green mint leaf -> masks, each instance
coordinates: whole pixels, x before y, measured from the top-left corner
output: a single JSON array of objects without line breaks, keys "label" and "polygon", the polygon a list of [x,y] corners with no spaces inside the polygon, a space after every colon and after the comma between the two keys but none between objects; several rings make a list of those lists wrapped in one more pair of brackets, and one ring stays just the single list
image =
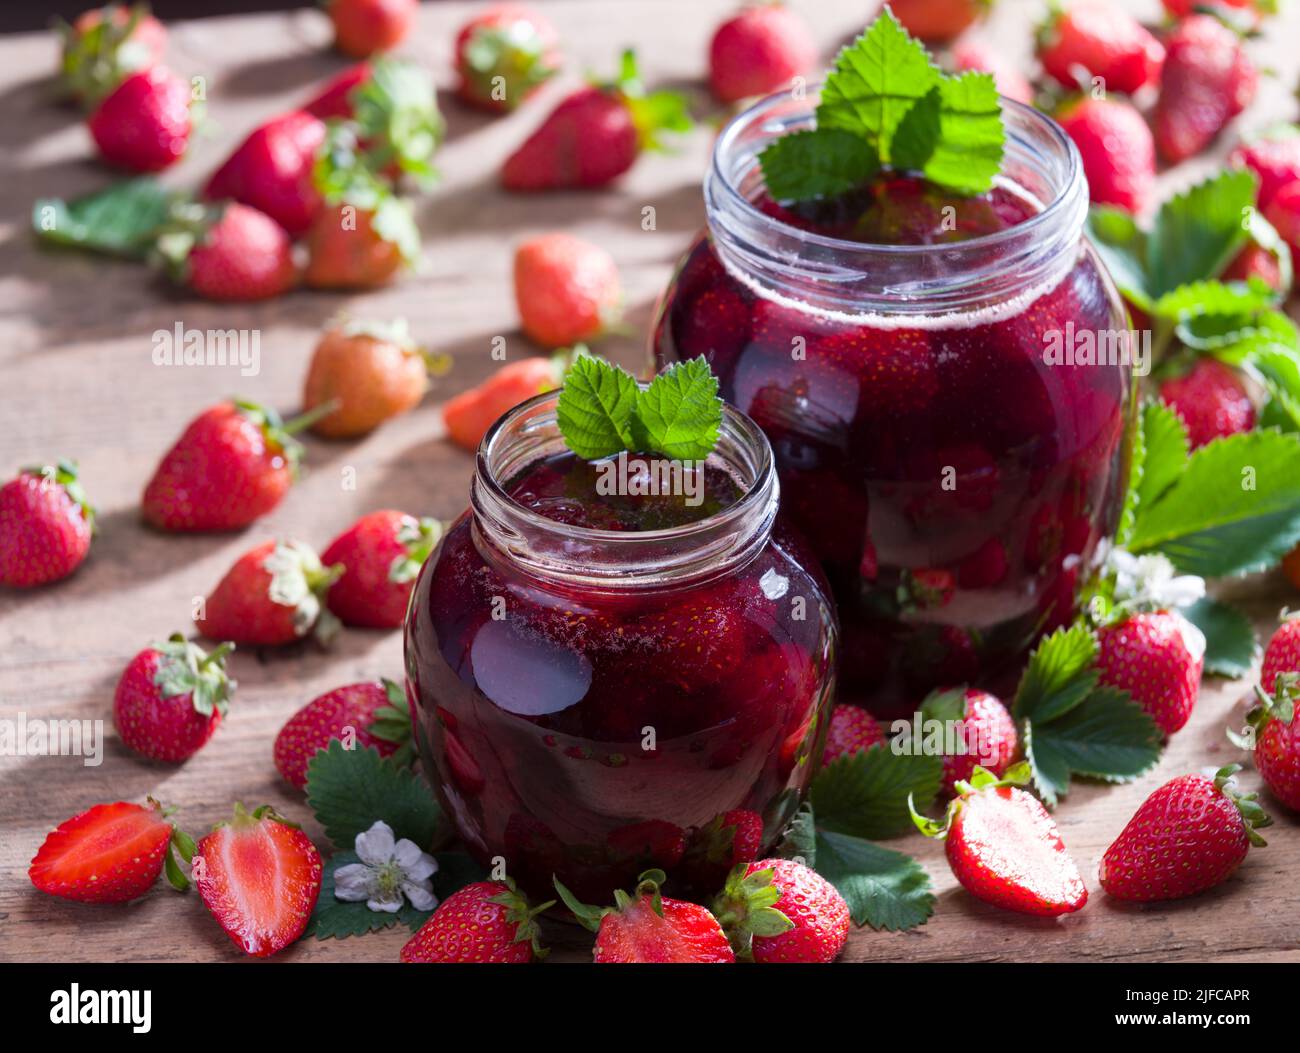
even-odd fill
[{"label": "green mint leaf", "polygon": [[773,198],[779,201],[804,201],[820,198],[832,198],[861,186],[879,170],[879,160],[872,145],[858,135],[837,128],[819,128],[781,136],[761,153],[760,162],[766,187]]},{"label": "green mint leaf", "polygon": [[987,73],[969,72],[957,77],[945,77],[906,113],[896,128],[892,146],[893,162],[897,168],[920,171],[932,182],[969,195],[989,191],[1001,167],[1004,145],[1001,105],[993,77]]},{"label": "green mint leaf", "polygon": [[1180,613],[1201,630],[1206,639],[1206,651],[1204,661],[1205,672],[1235,679],[1246,676],[1251,670],[1259,646],[1251,621],[1236,609],[1209,597],[1205,597],[1190,606],[1181,608]]},{"label": "green mint leaf", "polygon": [[1091,205],[1087,221],[1088,235],[1120,290],[1129,301],[1148,311],[1155,298],[1151,289],[1146,266],[1147,238],[1132,214],[1115,206]]},{"label": "green mint leaf", "polygon": [[171,206],[175,196],[151,178],[144,177],[118,183],[98,192],[70,201],[54,198],[38,199],[33,207],[32,216],[33,229],[38,238],[49,243],[134,259],[145,258],[155,238],[170,217]]},{"label": "green mint leaf", "polygon": [[890,11],[886,8],[864,33],[840,52],[822,90],[817,116],[818,128],[839,128],[864,138],[873,146],[880,161],[887,164],[892,162],[892,143],[896,129],[913,105],[940,83],[941,74],[920,42],[910,37]]},{"label": "green mint leaf", "polygon": [[646,452],[657,452],[679,460],[703,460],[716,446],[721,425],[723,403],[718,394],[719,387],[707,361],[702,356],[685,362],[674,364],[654,378],[647,388],[638,392],[630,427],[632,438],[637,448]]},{"label": "green mint leaf", "polygon": [[358,863],[360,858],[352,851],[337,852],[326,864],[322,877],[321,889],[312,915],[303,935],[323,939],[357,936],[391,927],[400,922],[415,931],[432,915],[433,911],[418,911],[406,901],[400,910],[394,913],[371,911],[365,902],[347,902],[337,899],[334,893],[334,875],[341,866]]},{"label": "green mint leaf", "polygon": [[813,781],[810,796],[819,827],[859,837],[888,838],[909,832],[913,826],[908,807],[908,797],[912,797],[918,810],[928,807],[936,797],[942,780],[942,757],[937,755],[911,755],[896,753],[888,743],[835,760],[820,771]]},{"label": "green mint leaf", "polygon": [[1140,515],[1128,548],[1136,554],[1156,550],[1168,556],[1181,571],[1208,578],[1268,569],[1300,541],[1300,437],[1271,431],[1254,431],[1218,439],[1193,452],[1176,481]]},{"label": "green mint leaf", "polygon": [[372,747],[345,749],[341,741],[336,739],[314,756],[308,766],[307,803],[335,847],[345,851],[351,849],[358,834],[367,830],[377,821],[382,820],[392,828],[396,837],[409,839],[424,850],[431,850],[444,836],[447,823],[428,785],[406,768],[398,767]]},{"label": "green mint leaf", "polygon": [[1032,653],[1019,685],[1012,707],[1013,714],[1018,720],[1053,719],[1067,712],[1083,700],[1095,685],[1095,675],[1090,669],[1097,650],[1096,638],[1086,626],[1076,624],[1055,631],[1040,642]]},{"label": "green mint leaf", "polygon": [[1219,174],[1202,182],[1164,203],[1154,220],[1147,248],[1147,271],[1152,292],[1157,297],[1186,284],[1218,276],[1244,244],[1249,234],[1242,218],[1253,212],[1257,181],[1253,173],[1245,169],[1226,169]]},{"label": "green mint leaf", "polygon": [[1134,531],[1152,505],[1179,479],[1186,467],[1189,455],[1189,443],[1185,427],[1175,412],[1163,402],[1151,398],[1143,407],[1139,423],[1142,439],[1143,452],[1142,473],[1136,484],[1136,511]]},{"label": "green mint leaf", "polygon": [[816,836],[815,813],[812,804],[806,801],[799,808],[791,822],[783,838],[775,850],[775,854],[782,858],[801,860],[807,866],[816,869]]},{"label": "green mint leaf", "polygon": [[557,422],[568,447],[580,457],[592,461],[633,447],[631,424],[639,393],[638,385],[632,375],[602,359],[591,356],[579,356],[565,375],[557,409]]},{"label": "green mint leaf", "polygon": [[917,861],[904,854],[852,836],[820,829],[816,838],[817,871],[835,886],[848,904],[852,920],[858,925],[867,924],[878,930],[905,931],[923,924],[933,912],[936,900],[928,873]]}]

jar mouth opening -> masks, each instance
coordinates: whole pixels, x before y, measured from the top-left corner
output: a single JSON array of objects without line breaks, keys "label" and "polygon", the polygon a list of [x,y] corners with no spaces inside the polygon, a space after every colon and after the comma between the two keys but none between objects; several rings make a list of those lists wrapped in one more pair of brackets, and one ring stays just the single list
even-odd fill
[{"label": "jar mouth opening", "polygon": [[768,504],[775,505],[778,485],[773,454],[766,436],[753,420],[729,404],[724,404],[718,444],[713,453],[745,489],[734,503],[719,511],[681,526],[651,530],[618,530],[572,525],[550,518],[518,501],[506,489],[505,482],[540,459],[567,449],[559,432],[556,414],[560,390],[538,394],[508,411],[491,426],[481,442],[476,455],[474,502],[476,510],[509,520],[512,528],[551,534],[562,533],[568,540],[610,550],[631,550],[649,545],[686,542],[727,532],[755,516],[762,517]]},{"label": "jar mouth opening", "polygon": [[[1055,225],[1061,215],[1071,208],[1072,189],[1082,182],[1082,161],[1074,144],[1058,123],[1033,107],[1000,95],[1009,146],[1019,129],[1022,138],[1030,134],[1045,134],[1064,167],[1052,198],[1027,219],[1002,230],[975,236],[958,242],[923,245],[874,243],[839,238],[796,227],[760,210],[737,184],[736,176],[746,174],[728,163],[742,135],[765,120],[780,121],[783,134],[796,124],[809,124],[815,108],[811,100],[820,92],[821,84],[809,85],[806,99],[796,100],[792,89],[764,97],[731,119],[714,144],[710,167],[729,204],[753,222],[772,225],[784,234],[806,244],[850,256],[856,254],[876,256],[891,255],[903,258],[958,251],[983,253]],[[781,106],[801,100],[807,106],[783,115],[774,114]],[[1004,152],[1003,167],[1008,159]]]}]

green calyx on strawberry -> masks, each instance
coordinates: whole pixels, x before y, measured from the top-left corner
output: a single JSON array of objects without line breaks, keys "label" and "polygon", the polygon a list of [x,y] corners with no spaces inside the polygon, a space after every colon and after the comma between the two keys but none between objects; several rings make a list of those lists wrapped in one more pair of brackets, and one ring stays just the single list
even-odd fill
[{"label": "green calyx on strawberry", "polygon": [[1000,777],[980,766],[976,766],[970,780],[958,780],[953,786],[954,797],[949,803],[942,820],[934,820],[917,812],[911,795],[909,795],[909,810],[913,821],[919,831],[926,836],[940,840],[946,839],[951,829],[954,818],[963,806],[963,799],[973,794],[1005,786],[1016,787],[1027,787],[1032,780],[1032,771],[1028,762],[1021,762],[1012,766]]},{"label": "green calyx on strawberry", "polygon": [[78,507],[87,526],[94,533],[96,513],[90,502],[79,477],[79,470],[76,462],[69,459],[61,459],[54,465],[48,465],[28,467],[22,470],[26,474],[39,477],[45,485],[56,485],[63,489],[71,501]]},{"label": "green calyx on strawberry", "polygon": [[463,83],[461,91],[469,100],[485,105],[496,102],[498,78],[503,89],[498,106],[502,109],[514,108],[539,86],[555,75],[559,67],[552,33],[544,32],[534,19],[522,16],[508,19],[501,16],[470,28],[459,49],[457,60]]},{"label": "green calyx on strawberry", "polygon": [[270,576],[268,596],[273,603],[293,609],[293,624],[300,637],[311,631],[323,643],[329,643],[340,627],[340,623],[325,605],[324,598],[329,586],[342,575],[342,566],[325,567],[313,549],[294,541],[278,542],[263,564],[263,568]]},{"label": "green calyx on strawberry", "polygon": [[738,960],[753,961],[752,941],[756,937],[769,937],[778,936],[794,928],[794,922],[774,906],[782,897],[782,890],[773,882],[774,870],[770,867],[747,874],[748,864],[742,862],[731,871],[721,892],[714,903],[713,911],[729,938]]},{"label": "green calyx on strawberry", "polygon": [[397,533],[397,539],[405,547],[405,554],[394,559],[389,571],[389,580],[395,583],[404,583],[413,581],[442,537],[444,525],[438,520],[426,516],[417,520],[413,518],[403,522]]},{"label": "green calyx on strawberry", "polygon": [[549,953],[549,949],[540,943],[540,934],[536,918],[555,904],[556,900],[548,900],[536,906],[530,906],[527,899],[517,888],[513,880],[506,876],[501,882],[507,890],[493,897],[489,897],[486,901],[506,908],[506,923],[514,926],[515,934],[512,943],[528,943],[531,947],[534,957],[538,959],[546,957]]},{"label": "green calyx on strawberry", "polygon": [[554,884],[563,902],[569,909],[579,923],[593,932],[598,932],[605,917],[621,913],[627,910],[643,897],[649,897],[651,909],[660,917],[664,916],[661,886],[666,880],[666,875],[662,870],[652,869],[639,874],[636,887],[631,894],[617,888],[614,893],[615,905],[611,907],[598,907],[582,903],[556,878]]},{"label": "green calyx on strawberry", "polygon": [[1258,793],[1244,794],[1237,792],[1234,775],[1242,769],[1242,765],[1233,763],[1217,770],[1214,777],[1214,787],[1233,803],[1240,814],[1247,838],[1253,847],[1265,847],[1268,843],[1256,830],[1273,825],[1273,819],[1258,802]]},{"label": "green calyx on strawberry", "polygon": [[396,246],[407,266],[414,266],[419,260],[421,243],[418,229],[410,203],[395,193],[391,185],[368,156],[354,125],[331,124],[324,146],[315,159],[312,176],[314,184],[326,202],[332,206],[346,205],[371,214],[370,229],[382,239]]},{"label": "green calyx on strawberry", "polygon": [[1286,672],[1277,675],[1274,693],[1270,693],[1261,685],[1255,685],[1254,690],[1258,703],[1247,713],[1246,722],[1254,732],[1253,741],[1229,727],[1227,734],[1229,740],[1242,749],[1252,750],[1265,728],[1275,720],[1289,726],[1295,718],[1298,700],[1300,702],[1300,673]]},{"label": "green calyx on strawberry", "polygon": [[192,693],[193,708],[201,715],[210,716],[214,711],[223,715],[227,712],[230,694],[237,684],[229,678],[225,668],[225,657],[235,649],[234,643],[224,642],[209,653],[188,640],[181,633],[173,633],[166,642],[152,644],[160,657],[154,681],[164,699]]},{"label": "green calyx on strawberry", "polygon": [[231,400],[240,413],[261,430],[268,447],[279,451],[294,473],[298,471],[303,453],[303,446],[293,436],[309,427],[318,420],[339,408],[336,399],[324,403],[301,415],[286,422],[274,409],[246,400],[236,398]]},{"label": "green calyx on strawberry", "polygon": [[628,109],[637,132],[641,150],[663,151],[665,147],[661,136],[663,132],[683,133],[690,131],[692,124],[685,97],[678,92],[664,91],[648,92],[641,78],[635,51],[629,48],[624,50],[620,57],[619,73],[613,82],[592,81],[593,85],[603,90],[617,94]]},{"label": "green calyx on strawberry", "polygon": [[112,91],[128,73],[141,68],[154,58],[149,44],[131,40],[147,21],[152,21],[147,4],[134,4],[122,15],[118,5],[109,5],[96,22],[81,29],[60,19],[54,25],[62,43],[61,82],[68,94],[81,102],[92,105]]},{"label": "green calyx on strawberry", "polygon": [[390,757],[393,763],[400,767],[408,767],[414,758],[414,748],[411,732],[411,718],[408,699],[403,688],[389,678],[381,678],[381,683],[388,701],[387,705],[374,710],[372,722],[367,729],[372,736],[383,741],[396,744],[398,748]]},{"label": "green calyx on strawberry", "polygon": [[385,172],[394,168],[426,185],[437,177],[431,159],[446,134],[445,122],[437,107],[434,88],[428,73],[411,63],[382,57],[372,61],[370,76],[351,93],[355,134],[362,146],[360,155],[373,172]]}]

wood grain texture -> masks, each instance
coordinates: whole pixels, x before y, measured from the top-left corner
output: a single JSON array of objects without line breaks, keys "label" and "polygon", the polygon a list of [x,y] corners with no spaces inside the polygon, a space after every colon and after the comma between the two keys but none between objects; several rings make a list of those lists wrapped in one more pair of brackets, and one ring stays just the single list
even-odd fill
[{"label": "wood grain texture", "polygon": [[[111,732],[110,696],[123,665],[145,642],[187,625],[192,599],[206,593],[237,554],[266,536],[294,535],[321,546],[358,515],[383,506],[450,518],[465,506],[471,459],[439,439],[437,403],[490,373],[490,339],[505,336],[512,356],[530,352],[517,330],[509,281],[511,244],[529,233],[571,228],[611,249],[621,267],[634,333],[601,346],[626,365],[640,364],[647,321],[672,264],[703,220],[699,186],[712,135],[702,128],[673,155],[648,157],[613,191],[534,198],[503,195],[495,186],[498,163],[584,69],[611,70],[619,46],[635,41],[651,81],[698,87],[708,33],[732,0],[646,0],[601,4],[568,0],[545,5],[569,45],[570,69],[537,102],[502,120],[482,118],[445,101],[451,137],[439,157],[444,182],[418,206],[426,247],[426,273],[362,298],[302,292],[269,304],[231,307],[196,302],[129,266],[37,250],[26,230],[37,196],[81,194],[107,182],[73,113],[50,102],[46,77],[56,58],[52,35],[0,38],[0,474],[60,455],[77,457],[102,519],[89,561],[70,581],[28,595],[0,594],[0,718],[106,719],[109,736],[102,766],[84,767],[79,758],[0,758],[0,960],[233,960],[240,957],[198,902],[161,886],[132,906],[90,908],[40,895],[28,883],[24,869],[47,829],[96,801],[156,796],[178,807],[183,825],[197,832],[228,815],[233,800],[271,803],[291,817],[310,820],[304,802],[280,781],[270,762],[271,741],[284,719],[310,697],[344,682],[401,672],[399,635],[348,631],[328,654],[311,648],[234,655],[231,669],[241,684],[229,719],[209,746],[181,768],[147,764],[128,754]],[[1295,816],[1280,814],[1269,840],[1223,888],[1189,902],[1147,909],[1109,903],[1096,887],[1096,862],[1146,794],[1171,776],[1236,760],[1222,729],[1243,712],[1247,686],[1207,682],[1192,721],[1174,740],[1156,771],[1129,787],[1078,787],[1058,811],[1063,834],[1096,896],[1083,913],[1057,921],[1020,918],[983,907],[955,886],[938,845],[914,836],[899,844],[925,861],[940,898],[932,922],[910,934],[853,933],[847,960],[1300,960],[1300,830]],[[305,477],[279,510],[242,536],[162,538],[138,523],[137,498],[162,451],[199,408],[234,391],[291,411],[299,405],[301,379],[321,323],[342,308],[364,316],[406,315],[418,337],[455,357],[455,368],[418,410],[359,443],[309,442]],[[209,78],[209,132],[168,181],[196,184],[247,129],[301,99],[345,63],[327,52],[324,16],[301,12],[174,24],[169,62],[179,71]],[[189,327],[247,327],[261,330],[261,374],[246,379],[221,368],[161,368],[151,364],[151,333],[179,322]],[[1293,116],[1298,55],[1282,42],[1300,38],[1300,8],[1291,4],[1260,49],[1262,63],[1278,70],[1240,127]],[[472,4],[424,5],[417,35],[403,50],[447,78],[452,35]],[[406,933],[392,930],[360,939],[300,942],[282,960],[394,960]],[[860,0],[793,0],[812,23],[827,55],[861,25],[871,5]],[[1279,608],[1298,599],[1276,575],[1229,587],[1266,631]],[[1017,57],[1027,52],[1032,4],[1005,0],[992,31]],[[586,957],[583,936],[563,925],[555,930],[559,961]],[[643,207],[656,208],[657,230],[641,229]],[[1191,180],[1195,165],[1164,179],[1167,186]],[[342,488],[345,469],[355,469],[356,490]]]}]

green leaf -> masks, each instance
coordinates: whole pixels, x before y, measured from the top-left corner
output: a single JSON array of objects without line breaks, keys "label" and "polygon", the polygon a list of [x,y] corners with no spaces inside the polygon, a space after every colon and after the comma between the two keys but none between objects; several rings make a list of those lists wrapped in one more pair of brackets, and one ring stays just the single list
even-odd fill
[{"label": "green leaf", "polygon": [[1236,282],[1227,283],[1215,280],[1201,280],[1182,285],[1158,297],[1152,309],[1155,314],[1180,322],[1206,317],[1219,318],[1235,318],[1270,307],[1276,296],[1263,282],[1254,283]]},{"label": "green leaf", "polygon": [[675,364],[658,375],[646,389],[639,391],[631,424],[632,438],[641,451],[662,453],[674,459],[703,460],[716,446],[721,425],[723,404],[718,394],[718,382],[705,358],[701,357]]},{"label": "green leaf", "polygon": [[1091,205],[1087,222],[1088,235],[1120,290],[1128,300],[1148,311],[1154,299],[1147,276],[1146,263],[1147,239],[1133,215],[1126,210],[1106,205]]},{"label": "green leaf", "polygon": [[816,836],[815,813],[812,804],[806,801],[798,809],[775,853],[782,858],[801,859],[806,865],[815,869],[816,849]]},{"label": "green leaf", "polygon": [[592,356],[579,356],[566,373],[557,408],[557,422],[569,448],[583,459],[594,460],[631,448],[633,442],[631,423],[640,391],[633,376],[603,359]]},{"label": "green leaf", "polygon": [[821,830],[816,837],[817,871],[835,886],[848,904],[853,922],[858,925],[868,924],[877,930],[902,931],[922,925],[933,913],[935,901],[929,876],[923,867],[909,856],[845,834]]},{"label": "green leaf", "polygon": [[982,193],[990,189],[1002,163],[1004,139],[1000,99],[991,74],[971,71],[954,78],[946,76],[906,114],[896,129],[893,147],[895,167],[922,171],[931,182],[968,194]]},{"label": "green leaf", "polygon": [[325,865],[320,892],[312,915],[303,934],[321,939],[355,936],[388,928],[400,922],[413,931],[421,927],[433,912],[417,910],[407,902],[395,913],[372,911],[365,902],[347,902],[337,899],[334,893],[334,874],[342,866],[358,863],[360,858],[352,850],[335,853]]},{"label": "green leaf", "polygon": [[38,238],[47,242],[118,256],[137,259],[146,256],[160,230],[168,221],[174,195],[151,178],[143,177],[115,184],[101,191],[70,201],[54,198],[36,200],[32,214],[33,228]]},{"label": "green leaf", "polygon": [[1134,530],[1152,505],[1175,483],[1185,470],[1189,455],[1189,443],[1184,425],[1175,412],[1163,402],[1151,398],[1142,408],[1140,422],[1144,454],[1141,475],[1137,485],[1136,518]]},{"label": "green leaf", "polygon": [[840,128],[866,139],[871,144],[882,163],[892,163],[891,146],[895,131],[913,105],[939,83],[941,75],[921,43],[910,37],[890,11],[885,9],[862,35],[840,52],[822,90],[817,116],[818,128]]},{"label": "green leaf", "polygon": [[1131,448],[1130,471],[1119,523],[1114,540],[1115,544],[1121,547],[1126,547],[1136,523],[1140,489],[1145,473],[1146,447],[1144,431],[1139,417],[1137,424],[1131,431]]},{"label": "green leaf", "polygon": [[1052,719],[1067,712],[1083,700],[1095,685],[1095,675],[1089,670],[1097,651],[1096,637],[1085,625],[1077,624],[1057,630],[1042,640],[1032,653],[1019,685],[1012,707],[1013,715],[1018,719]]},{"label": "green leaf", "polygon": [[1147,248],[1147,268],[1152,292],[1158,297],[1182,285],[1218,276],[1249,237],[1244,219],[1254,207],[1257,179],[1248,169],[1225,169],[1221,173],[1202,182],[1164,203],[1155,219]]},{"label": "green leaf", "polygon": [[818,128],[781,136],[761,153],[760,162],[766,187],[773,198],[779,201],[804,201],[820,198],[831,198],[861,186],[879,170],[879,160],[870,142],[850,132],[834,128]]},{"label": "green leaf", "polygon": [[374,747],[345,749],[341,741],[335,738],[309,762],[306,790],[308,804],[333,844],[341,850],[351,849],[358,833],[366,831],[377,821],[383,820],[393,829],[395,837],[409,839],[424,850],[431,850],[443,836],[445,825],[442,813],[428,785],[406,768],[401,768],[383,758]]},{"label": "green leaf", "polygon": [[1129,547],[1132,552],[1158,551],[1168,556],[1181,571],[1205,577],[1241,574],[1270,567],[1300,541],[1300,437],[1271,431],[1254,431],[1217,439],[1193,453],[1175,483],[1145,511],[1141,511]]},{"label": "green leaf", "polygon": [[810,798],[820,827],[860,837],[885,838],[902,835],[913,829],[907,801],[912,795],[918,809],[925,809],[936,798],[942,779],[942,756],[895,753],[890,744],[886,743],[835,760],[821,770],[813,781]]},{"label": "green leaf", "polygon": [[1258,646],[1252,623],[1239,610],[1206,596],[1189,607],[1181,608],[1179,612],[1202,631],[1207,643],[1204,664],[1205,672],[1232,678],[1244,677],[1251,671]]}]

